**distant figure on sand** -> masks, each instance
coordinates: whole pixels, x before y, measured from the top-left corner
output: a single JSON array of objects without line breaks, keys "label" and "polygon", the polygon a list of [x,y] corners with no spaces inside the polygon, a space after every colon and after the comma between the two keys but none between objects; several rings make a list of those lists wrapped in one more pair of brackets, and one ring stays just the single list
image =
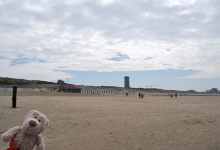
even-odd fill
[{"label": "distant figure on sand", "polygon": [[173,98],[173,94],[171,92],[170,97]]},{"label": "distant figure on sand", "polygon": [[177,93],[175,93],[175,98],[177,98]]},{"label": "distant figure on sand", "polygon": [[140,99],[144,97],[145,96],[141,93],[139,93],[139,97]]}]

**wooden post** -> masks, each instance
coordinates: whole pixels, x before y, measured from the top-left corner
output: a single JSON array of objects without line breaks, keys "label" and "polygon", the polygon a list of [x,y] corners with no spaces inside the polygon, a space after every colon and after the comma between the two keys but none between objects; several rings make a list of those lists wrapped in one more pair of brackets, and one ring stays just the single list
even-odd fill
[{"label": "wooden post", "polygon": [[13,86],[13,91],[12,104],[12,108],[16,108],[16,98],[17,90],[17,86]]}]

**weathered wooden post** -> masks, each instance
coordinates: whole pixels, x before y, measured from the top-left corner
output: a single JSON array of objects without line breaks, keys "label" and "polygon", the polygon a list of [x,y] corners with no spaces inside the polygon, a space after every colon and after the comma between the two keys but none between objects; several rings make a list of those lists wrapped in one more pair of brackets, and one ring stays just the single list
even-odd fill
[{"label": "weathered wooden post", "polygon": [[13,86],[13,91],[12,104],[12,108],[16,108],[16,98],[17,90],[17,86]]}]

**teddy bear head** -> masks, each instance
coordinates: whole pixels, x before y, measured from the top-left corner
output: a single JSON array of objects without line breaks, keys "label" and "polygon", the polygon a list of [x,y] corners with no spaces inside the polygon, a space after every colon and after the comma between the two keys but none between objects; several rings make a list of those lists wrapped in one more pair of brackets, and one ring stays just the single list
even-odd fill
[{"label": "teddy bear head", "polygon": [[24,120],[23,125],[23,132],[30,135],[36,135],[41,133],[46,129],[49,124],[49,121],[44,114],[36,110],[32,110],[28,112]]}]

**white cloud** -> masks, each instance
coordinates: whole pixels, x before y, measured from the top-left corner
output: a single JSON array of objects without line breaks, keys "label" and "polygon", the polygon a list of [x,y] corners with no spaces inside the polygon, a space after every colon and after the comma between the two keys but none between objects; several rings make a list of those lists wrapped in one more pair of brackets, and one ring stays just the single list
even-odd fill
[{"label": "white cloud", "polygon": [[168,5],[171,6],[182,6],[193,5],[199,0],[168,0]]},{"label": "white cloud", "polygon": [[[139,0],[134,2],[114,1],[70,1],[37,1],[32,2],[24,0],[18,2],[16,1],[0,2],[0,33],[0,51],[1,71],[0,76],[19,76],[34,79],[44,78],[44,80],[52,79],[54,80],[62,76],[71,76],[71,75],[57,70],[78,70],[111,71],[158,70],[171,68],[175,69],[196,70],[200,73],[185,78],[205,78],[220,77],[219,64],[220,49],[219,22],[216,18],[219,14],[219,9],[214,0],[208,1],[204,1],[168,0],[161,4],[157,1],[143,1]],[[11,61],[22,56],[34,60],[39,59],[45,62],[41,62],[31,61],[25,64],[11,66]],[[125,57],[122,59],[118,58],[115,62],[116,56]],[[211,6],[207,14],[207,5]],[[168,6],[163,4],[169,4],[169,8]]]},{"label": "white cloud", "polygon": [[114,1],[115,0],[101,0],[101,3],[104,5],[112,4]]}]

